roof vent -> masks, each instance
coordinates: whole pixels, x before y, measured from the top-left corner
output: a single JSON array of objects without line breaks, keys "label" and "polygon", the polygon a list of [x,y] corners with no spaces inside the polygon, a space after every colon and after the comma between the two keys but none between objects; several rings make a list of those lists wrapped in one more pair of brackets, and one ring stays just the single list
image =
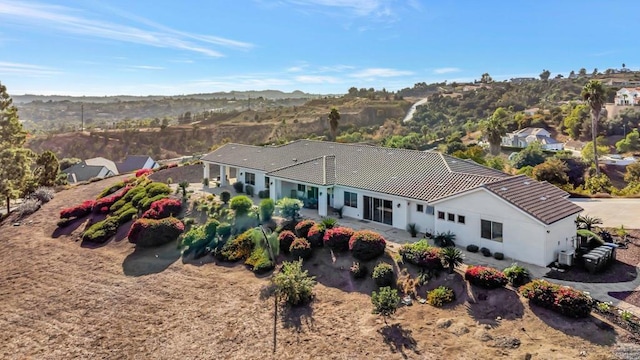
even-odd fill
[{"label": "roof vent", "polygon": [[542,196],[541,195],[540,200],[543,201],[547,200],[547,197],[546,196]]},{"label": "roof vent", "polygon": [[397,176],[392,176],[391,179],[395,180],[396,178],[397,180]]},{"label": "roof vent", "polygon": [[444,183],[437,183],[437,186],[444,186]]},{"label": "roof vent", "polygon": [[312,163],[315,165],[316,165],[320,164],[317,162]]},{"label": "roof vent", "polygon": [[275,166],[275,163],[271,163],[272,166]]},{"label": "roof vent", "polygon": [[388,152],[388,155],[393,155],[393,152]]},{"label": "roof vent", "polygon": [[292,160],[293,162],[297,162],[298,161],[297,158],[293,158]]},{"label": "roof vent", "polygon": [[352,173],[356,174],[358,171],[357,170],[353,170]]},{"label": "roof vent", "polygon": [[422,155],[424,156],[420,156],[421,159],[426,159],[426,155]]},{"label": "roof vent", "polygon": [[355,151],[361,152],[362,150],[363,149],[359,148]]},{"label": "roof vent", "polygon": [[245,159],[244,157],[243,161],[247,161],[246,157]]},{"label": "roof vent", "polygon": [[332,145],[330,145],[329,148],[334,148],[334,146]]},{"label": "roof vent", "polygon": [[524,181],[524,185],[529,185],[530,183],[530,181]]},{"label": "roof vent", "polygon": [[223,155],[219,154],[216,156],[220,157]]},{"label": "roof vent", "polygon": [[258,153],[261,153],[261,150],[257,150]]},{"label": "roof vent", "polygon": [[236,149],[236,147],[234,146],[230,147],[233,149]]},{"label": "roof vent", "polygon": [[457,160],[452,160],[451,163],[457,163]]},{"label": "roof vent", "polygon": [[506,187],[502,187],[498,190],[502,191],[506,191],[509,189]]}]

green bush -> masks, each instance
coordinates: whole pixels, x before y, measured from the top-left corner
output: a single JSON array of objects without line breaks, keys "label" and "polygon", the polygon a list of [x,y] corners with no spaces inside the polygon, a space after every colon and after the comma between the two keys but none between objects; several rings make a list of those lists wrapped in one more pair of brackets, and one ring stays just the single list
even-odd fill
[{"label": "green bush", "polygon": [[259,205],[260,217],[263,222],[266,222],[270,221],[275,210],[275,204],[273,200],[269,198],[261,200],[261,201]]},{"label": "green bush", "polygon": [[310,244],[314,248],[322,247],[324,244],[323,240],[326,228],[320,223],[316,223],[311,228],[310,227],[306,237]]},{"label": "green bush", "polygon": [[81,240],[94,243],[103,243],[116,234],[119,225],[117,217],[108,217],[107,219],[97,222],[92,225],[84,232]]},{"label": "green bush", "polygon": [[118,222],[121,225],[127,222],[132,220],[138,213],[137,209],[136,209],[132,207],[127,210],[122,212],[117,216]]},{"label": "green bush", "polygon": [[264,273],[271,270],[275,268],[275,264],[270,258],[267,249],[258,245],[253,251],[250,255],[245,262],[245,265],[251,267],[252,271],[256,273]]},{"label": "green bush", "polygon": [[330,229],[334,228],[337,224],[337,219],[329,217],[323,217],[321,221],[321,223],[325,229]]},{"label": "green bush", "polygon": [[169,194],[158,194],[158,195],[148,198],[146,198],[139,202],[137,207],[141,212],[145,212],[150,209],[151,205],[156,201],[167,198]]},{"label": "green bush", "polygon": [[109,211],[113,213],[114,212],[118,211],[121,208],[127,204],[131,204],[128,201],[123,198],[122,198],[110,206]]},{"label": "green bush", "polygon": [[232,229],[232,225],[228,223],[223,222],[222,224],[221,222],[217,229],[217,234],[223,238],[224,239],[228,238],[231,234]]},{"label": "green bush", "polygon": [[466,247],[466,250],[470,252],[475,253],[479,251],[479,247],[476,245],[471,244]]},{"label": "green bush", "polygon": [[504,254],[500,252],[495,252],[493,255],[494,258],[498,260],[503,260],[504,258]]},{"label": "green bush", "polygon": [[354,233],[349,242],[349,248],[351,251],[354,258],[364,261],[370,260],[382,255],[384,253],[386,245],[386,241],[380,234],[367,230],[361,230]]},{"label": "green bush", "polygon": [[296,237],[294,233],[290,231],[286,230],[285,231],[281,231],[279,235],[278,234],[279,246],[281,251],[288,253],[291,246]]},{"label": "green bush", "polygon": [[131,203],[126,203],[118,209],[112,212],[113,215],[118,217],[124,213],[126,212],[130,212],[131,210],[135,210],[136,214],[138,211]]},{"label": "green bush", "polygon": [[273,282],[275,286],[275,292],[278,297],[284,300],[291,305],[295,306],[304,304],[310,301],[313,296],[313,288],[316,284],[315,277],[309,275],[307,271],[302,269],[302,260],[289,262],[283,262],[281,271],[274,276]]},{"label": "green bush", "polygon": [[121,181],[102,190],[102,192],[98,195],[96,199],[100,199],[107,196],[112,194],[121,189],[126,185],[125,182]]},{"label": "green bush", "polygon": [[390,264],[384,263],[380,263],[376,265],[373,271],[372,276],[375,282],[379,287],[390,286],[394,283],[394,275],[393,268]]},{"label": "green bush", "polygon": [[254,229],[250,229],[230,240],[223,246],[220,254],[222,259],[226,261],[233,262],[247,259],[253,251],[254,243],[253,234],[254,236]]},{"label": "green bush", "polygon": [[429,245],[427,239],[422,239],[414,243],[401,245],[399,252],[405,262],[410,263],[425,269],[434,270],[440,270],[443,268],[441,260],[442,253],[442,249]]},{"label": "green bush", "polygon": [[584,318],[589,316],[593,305],[593,299],[584,293],[569,287],[556,285],[544,280],[534,280],[523,286],[518,290],[522,295],[530,300],[534,304],[550,309],[568,317],[579,318]]},{"label": "green bush", "polygon": [[287,198],[283,198],[277,201],[276,206],[279,210],[280,214],[284,217],[292,220],[296,220],[299,216],[299,212],[303,205],[302,201],[295,199]]},{"label": "green bush", "polygon": [[504,274],[500,271],[496,269],[490,267],[480,266],[471,266],[466,269],[465,275],[465,280],[469,281],[472,284],[489,289],[492,289],[502,287],[508,283],[508,280]]},{"label": "green bush", "polygon": [[145,186],[147,197],[151,198],[156,196],[162,194],[168,195],[171,194],[171,189],[167,184],[159,182],[153,182]]},{"label": "green bush", "polygon": [[291,256],[295,259],[301,258],[302,259],[308,259],[312,254],[312,248],[310,243],[306,239],[302,238],[295,238],[291,245],[289,249]]},{"label": "green bush", "polygon": [[[144,186],[142,185],[137,185],[127,192],[123,198],[121,198],[127,202],[132,201],[134,197],[135,197],[142,193],[146,194],[146,190]],[[138,199],[140,199],[145,196],[143,194],[143,196]]]},{"label": "green bush", "polygon": [[437,307],[441,307],[448,303],[455,301],[455,294],[452,289],[444,286],[439,286],[439,287],[427,293],[427,303],[433,306]]},{"label": "green bush", "polygon": [[382,315],[385,319],[386,323],[386,317],[391,315],[395,313],[398,307],[400,300],[397,290],[387,286],[385,286],[380,288],[378,292],[374,291],[372,293],[371,299],[373,307],[373,313]]},{"label": "green bush", "polygon": [[128,236],[129,241],[141,247],[153,247],[163,245],[177,239],[184,230],[184,226],[181,221],[173,217],[167,217],[169,218],[157,219],[137,219],[131,226]]},{"label": "green bush", "polygon": [[253,197],[254,195],[254,187],[252,185],[248,184],[245,187],[245,194],[248,196]]},{"label": "green bush", "polygon": [[225,204],[227,204],[231,198],[231,194],[227,191],[223,191],[220,195],[220,197],[221,201]]},{"label": "green bush", "polygon": [[513,263],[512,265],[504,269],[503,272],[509,281],[510,284],[515,287],[518,287],[528,282],[529,278],[529,274],[527,270],[523,267],[518,265],[517,263]]},{"label": "green bush", "polygon": [[242,193],[244,189],[244,185],[243,183],[238,181],[232,184],[233,187],[237,194],[238,193]]},{"label": "green bush", "polygon": [[137,207],[141,201],[142,201],[147,198],[147,195],[146,190],[145,192],[143,188],[143,191],[139,191],[131,200],[131,203],[132,205]]},{"label": "green bush", "polygon": [[232,198],[229,207],[235,211],[236,217],[248,214],[252,207],[253,207],[253,203],[251,199],[244,195],[240,195]]},{"label": "green bush", "polygon": [[220,224],[216,219],[211,219],[207,221],[203,227],[204,233],[206,238],[209,240],[213,239],[216,236],[217,230],[220,225]]},{"label": "green bush", "polygon": [[261,199],[266,199],[270,197],[270,191],[268,190],[262,190],[258,192],[258,197]]}]

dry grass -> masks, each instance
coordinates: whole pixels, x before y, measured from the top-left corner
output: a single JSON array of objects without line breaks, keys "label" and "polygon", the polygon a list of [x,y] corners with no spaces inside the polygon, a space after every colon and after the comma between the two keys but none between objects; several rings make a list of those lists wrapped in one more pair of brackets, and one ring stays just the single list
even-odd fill
[{"label": "dry grass", "polygon": [[[264,277],[257,277],[240,265],[216,264],[210,260],[193,264],[183,264],[173,244],[144,252],[137,251],[125,240],[113,241],[99,248],[84,248],[77,240],[82,224],[73,224],[63,232],[56,232],[55,222],[60,208],[94,196],[103,188],[119,179],[114,178],[62,192],[17,228],[5,221],[0,230],[0,298],[4,307],[0,317],[0,357],[6,359],[132,358],[151,359],[243,359],[266,358],[289,359],[462,359],[523,358],[528,352],[535,359],[574,359],[584,352],[586,359],[611,359],[614,345],[629,335],[614,326],[602,331],[602,321],[593,318],[579,321],[567,320],[541,309],[531,309],[513,292],[506,290],[487,291],[468,286],[456,275],[449,277],[441,275],[418,292],[446,283],[456,291],[457,302],[440,309],[418,304],[400,309],[387,326],[371,312],[369,295],[373,285],[370,279],[359,282],[352,280],[348,274],[352,259],[346,254],[331,255],[327,249],[316,253],[304,266],[317,276],[316,297],[311,306],[285,311],[278,321],[277,352],[272,356],[273,301],[260,299],[260,289],[269,281]],[[521,343],[514,347],[514,337]]]}]

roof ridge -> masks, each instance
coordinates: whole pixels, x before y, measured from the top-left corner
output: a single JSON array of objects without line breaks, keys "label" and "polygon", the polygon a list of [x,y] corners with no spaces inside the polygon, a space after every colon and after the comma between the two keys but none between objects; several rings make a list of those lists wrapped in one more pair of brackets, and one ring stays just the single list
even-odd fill
[{"label": "roof ridge", "polygon": [[296,166],[309,163],[310,162],[319,160],[324,158],[328,156],[332,156],[335,160],[335,155],[333,154],[329,154],[331,155],[324,155],[313,158],[300,162],[296,162],[292,164],[286,165],[282,167],[271,170],[268,172],[274,172],[290,168]]}]

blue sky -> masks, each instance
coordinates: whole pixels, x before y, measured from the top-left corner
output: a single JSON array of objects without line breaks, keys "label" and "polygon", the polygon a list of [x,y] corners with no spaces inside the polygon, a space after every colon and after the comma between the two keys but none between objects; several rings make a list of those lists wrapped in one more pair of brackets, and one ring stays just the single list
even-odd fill
[{"label": "blue sky", "polygon": [[35,1],[25,0],[0,0],[0,80],[12,94],[119,95],[171,95],[221,91],[277,89],[285,91],[300,90],[313,93],[345,93],[350,86],[396,89],[413,86],[415,82],[471,81],[487,71],[496,79],[537,75],[544,69],[563,74],[584,67],[589,70],[621,67],[621,63],[634,70],[640,67],[639,2],[628,1],[552,0],[523,1],[431,0],[214,0],[210,1],[120,0]]}]

